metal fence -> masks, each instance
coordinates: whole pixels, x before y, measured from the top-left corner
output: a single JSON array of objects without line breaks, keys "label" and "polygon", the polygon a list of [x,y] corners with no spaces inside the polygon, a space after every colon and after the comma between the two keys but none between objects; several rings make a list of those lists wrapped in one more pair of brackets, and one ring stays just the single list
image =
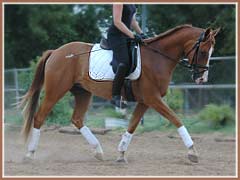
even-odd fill
[{"label": "metal fence", "polygon": [[183,112],[186,114],[202,109],[204,106],[210,104],[210,103],[215,104],[227,104],[234,108],[235,108],[235,97],[236,91],[235,93],[236,85],[234,84],[225,84],[205,85],[198,85],[189,84],[185,85],[170,85],[170,89],[178,89],[182,90],[184,99]]},{"label": "metal fence", "polygon": [[[170,85],[170,92],[175,89],[179,89],[183,92],[184,100],[183,113],[190,113],[195,110],[198,110],[202,108],[207,104],[211,103],[220,104],[228,104],[235,108],[235,94],[236,84],[229,84],[225,84],[203,85],[186,84],[174,85]],[[20,82],[20,76],[22,72],[30,73],[30,68],[25,68],[23,69],[6,69],[4,72],[4,109],[11,109],[13,104],[18,102],[19,98],[26,92],[26,87],[23,87],[22,79]],[[98,98],[94,98],[93,105],[96,106],[108,105],[109,102]],[[212,57],[211,60],[216,61],[235,60],[235,56],[230,56],[226,57]]]},{"label": "metal fence", "polygon": [[8,69],[4,70],[4,104],[5,108],[11,108],[13,104],[17,103],[18,102],[20,97],[21,97],[26,90],[22,85],[20,82],[19,78],[19,74],[22,72],[30,72],[30,68],[25,68],[19,69],[13,68],[15,69]]}]

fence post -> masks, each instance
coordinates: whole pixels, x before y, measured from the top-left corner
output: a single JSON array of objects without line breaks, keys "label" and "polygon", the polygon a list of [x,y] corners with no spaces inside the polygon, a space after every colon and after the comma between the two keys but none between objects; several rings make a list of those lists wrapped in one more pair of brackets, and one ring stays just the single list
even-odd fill
[{"label": "fence post", "polygon": [[143,115],[140,121],[140,123],[143,127],[144,123],[144,117]]},{"label": "fence post", "polygon": [[143,31],[143,33],[146,33],[146,27],[147,13],[146,5],[142,5],[142,15],[141,13],[142,22],[140,23],[142,23],[141,27]]},{"label": "fence post", "polygon": [[16,99],[16,103],[18,103],[19,99],[19,90],[18,77],[18,71],[15,67],[14,70],[14,79],[15,89]]},{"label": "fence post", "polygon": [[184,113],[187,114],[189,109],[189,96],[188,98],[189,94],[189,90],[187,88],[183,91],[185,92],[184,99]]}]

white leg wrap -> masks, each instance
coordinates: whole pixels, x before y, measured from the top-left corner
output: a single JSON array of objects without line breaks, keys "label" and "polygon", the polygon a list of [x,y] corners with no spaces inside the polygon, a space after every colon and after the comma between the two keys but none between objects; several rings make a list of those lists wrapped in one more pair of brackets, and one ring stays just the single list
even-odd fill
[{"label": "white leg wrap", "polygon": [[32,132],[32,136],[29,142],[28,146],[28,150],[29,152],[33,152],[36,151],[39,141],[40,137],[40,129],[33,128]]},{"label": "white leg wrap", "polygon": [[90,145],[94,147],[92,148],[97,148],[100,143],[99,142],[92,132],[91,131],[87,126],[83,126],[80,130],[81,133]]},{"label": "white leg wrap", "polygon": [[189,148],[193,145],[193,142],[187,130],[184,126],[180,126],[182,127],[178,128],[178,132],[182,139],[186,147]]},{"label": "white leg wrap", "polygon": [[126,131],[122,136],[122,138],[120,142],[118,147],[118,151],[123,152],[127,151],[127,149],[131,141],[133,134],[130,134],[130,133]]}]

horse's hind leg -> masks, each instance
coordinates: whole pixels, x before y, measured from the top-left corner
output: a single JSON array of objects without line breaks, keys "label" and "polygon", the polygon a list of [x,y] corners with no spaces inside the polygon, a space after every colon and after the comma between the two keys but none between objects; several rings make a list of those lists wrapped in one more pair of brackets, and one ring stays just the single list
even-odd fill
[{"label": "horse's hind leg", "polygon": [[[62,81],[64,80],[60,77],[53,76],[52,74],[46,74],[45,77],[46,77],[45,86],[45,96],[38,110],[34,116],[34,119],[32,133],[30,140],[28,144],[28,151],[26,155],[27,158],[33,159],[35,151],[37,150],[38,143],[40,138],[40,129],[44,122],[47,116],[52,109],[55,104],[62,98],[71,87],[72,86],[70,82]],[[55,78],[54,81],[51,81],[53,77]]]},{"label": "horse's hind leg", "polygon": [[79,130],[83,136],[92,147],[94,150],[94,156],[99,160],[103,160],[103,151],[99,141],[87,126],[84,126],[84,121],[85,113],[87,112],[89,105],[91,101],[92,94],[89,92],[83,89],[79,89],[79,91],[77,92],[73,92],[73,93],[75,97],[75,105],[74,112],[72,118],[72,122]]},{"label": "horse's hind leg", "polygon": [[27,149],[28,151],[25,158],[32,159],[34,158],[34,154],[37,149],[40,137],[40,129],[50,111],[51,111],[53,107],[57,102],[65,93],[62,93],[61,96],[49,96],[46,92],[46,95],[43,100],[43,101],[34,117],[34,121],[31,138],[30,138]]}]

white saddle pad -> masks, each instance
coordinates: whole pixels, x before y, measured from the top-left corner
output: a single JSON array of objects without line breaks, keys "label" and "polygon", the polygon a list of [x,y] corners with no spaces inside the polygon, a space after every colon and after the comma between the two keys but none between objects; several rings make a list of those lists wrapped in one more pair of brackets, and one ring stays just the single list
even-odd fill
[{"label": "white saddle pad", "polygon": [[[112,50],[107,50],[101,49],[100,44],[95,44],[92,49],[90,54],[89,61],[89,77],[95,80],[104,81],[109,80],[113,80],[115,75],[110,64],[112,60],[113,53]],[[137,66],[134,72],[129,75],[126,79],[134,80],[138,79],[141,73],[141,64],[140,49],[138,46],[137,55],[138,59],[137,62]]]}]

